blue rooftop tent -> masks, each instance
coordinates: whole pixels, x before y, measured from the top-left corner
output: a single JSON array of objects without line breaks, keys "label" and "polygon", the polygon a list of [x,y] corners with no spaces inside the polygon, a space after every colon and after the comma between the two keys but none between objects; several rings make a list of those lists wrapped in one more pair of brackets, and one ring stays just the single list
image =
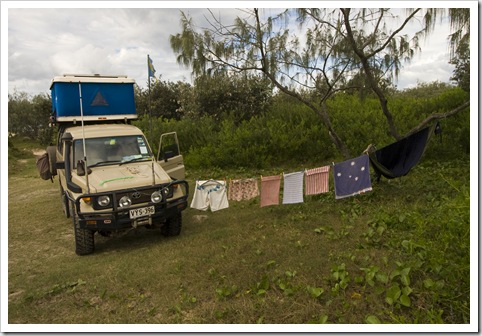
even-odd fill
[{"label": "blue rooftop tent", "polygon": [[407,175],[414,166],[418,163],[426,149],[431,136],[434,132],[438,134],[442,131],[438,122],[430,126],[426,127],[416,132],[411,134],[396,142],[377,150],[372,144],[367,149],[368,154],[376,175],[377,181],[379,181],[382,175],[388,179],[398,178]]}]

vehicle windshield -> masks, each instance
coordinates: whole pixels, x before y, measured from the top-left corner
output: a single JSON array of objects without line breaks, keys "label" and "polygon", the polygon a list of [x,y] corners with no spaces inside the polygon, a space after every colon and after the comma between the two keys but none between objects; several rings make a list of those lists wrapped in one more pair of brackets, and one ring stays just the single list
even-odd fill
[{"label": "vehicle windshield", "polygon": [[[133,135],[131,136],[118,136],[86,139],[87,164],[89,167],[104,164],[118,164],[123,162],[147,159],[151,158],[151,153],[143,136],[139,135]],[[74,168],[76,168],[77,162],[84,158],[83,143],[82,139],[74,141],[73,162]]]}]

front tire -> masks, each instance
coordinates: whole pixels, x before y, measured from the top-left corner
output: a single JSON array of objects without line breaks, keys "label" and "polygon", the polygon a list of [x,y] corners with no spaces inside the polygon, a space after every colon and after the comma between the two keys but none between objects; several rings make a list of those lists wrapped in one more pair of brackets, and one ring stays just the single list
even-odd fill
[{"label": "front tire", "polygon": [[70,212],[73,219],[74,232],[75,242],[75,250],[76,254],[80,256],[90,254],[94,252],[94,231],[83,229],[80,228],[78,216],[75,210],[75,206],[71,202]]},{"label": "front tire", "polygon": [[177,236],[181,233],[182,225],[182,214],[180,213],[168,219],[162,228],[162,234],[167,237],[172,236]]}]

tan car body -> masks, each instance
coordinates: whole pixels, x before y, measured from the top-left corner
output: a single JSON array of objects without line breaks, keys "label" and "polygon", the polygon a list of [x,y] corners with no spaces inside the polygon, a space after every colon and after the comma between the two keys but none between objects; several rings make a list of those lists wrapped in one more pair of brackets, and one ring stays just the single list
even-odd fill
[{"label": "tan car body", "polygon": [[[182,157],[179,152],[176,133],[170,133],[177,148],[173,153],[158,160],[153,156],[152,151],[142,131],[133,125],[123,123],[107,124],[94,124],[66,127],[59,135],[59,143],[57,147],[56,160],[64,211],[68,217],[72,216],[77,230],[106,233],[144,226],[163,226],[175,217],[180,232],[181,211],[187,208],[188,184],[184,180],[184,167]],[[111,147],[124,138],[137,140],[143,154],[134,155],[131,161],[108,155],[105,160],[91,158],[94,152],[108,152],[111,148],[104,151],[102,146]],[[100,206],[100,197],[109,197],[111,203],[104,207]],[[125,205],[121,205],[123,197],[128,197],[131,204]],[[91,141],[96,141],[97,147],[87,148]],[[162,196],[160,201],[154,197],[154,193]],[[79,254],[86,254],[92,251],[83,252],[81,246]],[[163,145],[161,136],[160,150]],[[85,146],[81,139],[85,139]],[[85,148],[86,157],[83,152]]]}]

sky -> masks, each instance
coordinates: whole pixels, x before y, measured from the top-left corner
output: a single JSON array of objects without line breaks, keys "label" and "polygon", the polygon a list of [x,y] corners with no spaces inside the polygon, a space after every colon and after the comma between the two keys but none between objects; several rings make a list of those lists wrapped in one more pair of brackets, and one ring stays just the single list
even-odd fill
[{"label": "sky", "polygon": [[[51,78],[64,74],[87,74],[126,75],[136,80],[137,84],[143,88],[147,87],[147,54],[152,59],[156,72],[156,77],[161,76],[161,80],[175,82],[180,81],[191,82],[191,70],[176,63],[176,57],[169,44],[169,36],[181,33],[180,18],[180,10],[190,15],[196,23],[203,25],[203,17],[208,14],[207,8],[198,8],[200,4],[207,5],[227,23],[232,22],[233,17],[244,14],[236,8],[249,7],[250,3],[244,2],[227,3],[234,8],[215,9],[222,3],[216,2],[149,2],[119,3],[122,5],[138,7],[160,7],[158,8],[99,8],[111,6],[117,2],[78,2],[76,8],[58,8],[61,2],[8,2],[8,7],[6,20],[2,20],[2,41],[7,40],[7,54],[2,50],[2,62],[8,62],[8,80],[2,78],[2,93],[8,85],[8,93],[23,92],[33,95],[45,92],[50,93]],[[446,19],[442,23],[438,22],[435,31],[428,39],[421,42],[422,52],[415,56],[410,64],[405,64],[396,84],[399,89],[414,87],[420,82],[430,82],[435,81],[450,82],[454,66],[448,64],[449,54],[447,38],[450,31]],[[267,8],[275,5],[289,5],[293,2],[265,2]],[[409,32],[421,27],[415,23],[405,30]],[[261,5],[257,2],[250,5]]]}]

